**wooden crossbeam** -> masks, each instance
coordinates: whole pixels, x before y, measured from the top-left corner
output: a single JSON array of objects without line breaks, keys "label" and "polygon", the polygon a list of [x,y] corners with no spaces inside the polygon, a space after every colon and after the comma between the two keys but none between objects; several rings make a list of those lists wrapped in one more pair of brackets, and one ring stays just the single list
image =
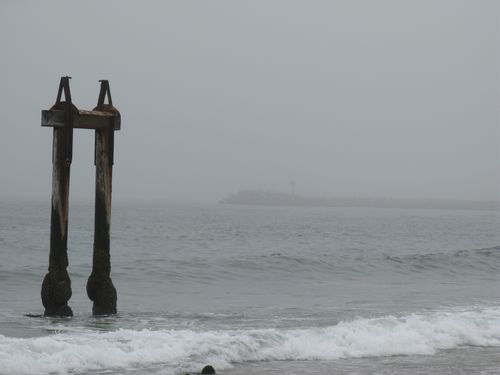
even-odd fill
[{"label": "wooden crossbeam", "polygon": [[[99,111],[93,111],[79,110],[73,114],[73,128],[102,130],[111,128],[114,130],[120,130],[121,125],[120,116],[109,112]],[[66,120],[65,115],[66,111],[62,110],[42,110],[41,123],[41,127],[46,127],[61,128],[65,126]]]}]

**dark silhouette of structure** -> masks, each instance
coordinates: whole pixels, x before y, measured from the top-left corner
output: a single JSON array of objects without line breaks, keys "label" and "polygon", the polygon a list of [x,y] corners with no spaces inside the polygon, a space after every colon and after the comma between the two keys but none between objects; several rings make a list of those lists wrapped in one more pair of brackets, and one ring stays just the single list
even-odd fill
[{"label": "dark silhouette of structure", "polygon": [[[69,77],[61,77],[56,103],[48,110],[42,110],[42,126],[53,128],[53,145],[52,162],[53,166],[50,247],[48,272],[43,281],[41,292],[42,302],[45,308],[44,316],[72,316],[73,314],[68,302],[72,294],[70,277],[67,272],[68,261],[67,250],[70,168],[72,159],[73,128],[95,129],[95,158],[96,174],[94,239],[92,272],[87,283],[87,294],[93,302],[93,315],[115,314],[116,310],[117,293],[110,277],[110,230],[113,156],[114,150],[114,131],[120,129],[121,119],[119,111],[113,107],[109,84],[107,80],[102,80],[97,105],[92,111],[79,110],[72,101],[69,85]],[[61,100],[64,93],[65,101]],[[108,104],[104,103],[107,96]]]}]

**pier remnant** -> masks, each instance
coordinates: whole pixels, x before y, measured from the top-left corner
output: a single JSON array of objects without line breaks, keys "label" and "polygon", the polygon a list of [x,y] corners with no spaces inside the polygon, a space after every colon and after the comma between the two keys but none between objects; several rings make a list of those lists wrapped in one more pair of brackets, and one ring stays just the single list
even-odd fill
[{"label": "pier remnant", "polygon": [[[96,197],[93,260],[93,268],[87,284],[87,294],[93,302],[93,315],[111,314],[116,313],[116,291],[110,277],[110,240],[111,190],[114,138],[114,131],[120,129],[121,119],[119,111],[112,106],[111,95],[108,80],[101,80],[101,87],[97,107],[91,111],[79,110],[72,102],[69,84],[70,77],[61,77],[56,103],[48,110],[42,110],[42,127],[53,127],[52,180],[52,197],[49,265],[48,272],[43,281],[41,292],[42,302],[45,308],[44,316],[73,316],[72,311],[68,304],[71,294],[71,282],[67,271],[68,263],[67,249],[70,169],[72,157],[73,128],[95,129]],[[103,104],[106,96],[109,104]],[[61,101],[64,93],[65,100]]]},{"label": "pier remnant", "polygon": [[[67,304],[72,294],[71,283],[67,270],[68,263],[67,248],[68,218],[70,170],[72,158],[73,126],[73,115],[75,108],[72,103],[71,95],[69,87],[69,77],[61,77],[56,102],[50,111],[59,111],[62,122],[60,126],[54,126],[53,135],[52,166],[53,164],[52,181],[51,223],[49,264],[48,272],[43,281],[41,295],[43,304],[45,308],[45,315],[52,316],[73,316],[72,310]],[[66,100],[61,102],[63,92]],[[42,111],[42,126],[44,125]]]},{"label": "pier remnant", "polygon": [[[112,182],[112,172],[114,148],[114,127],[110,127],[103,129],[95,129],[95,159],[96,173],[94,237],[93,254],[93,269],[87,283],[87,295],[93,302],[93,315],[116,314],[117,293],[110,277],[111,266],[110,261],[110,229]],[[108,81],[102,79],[100,93],[97,106],[94,110],[109,113],[119,117],[119,113],[113,106]],[[106,94],[108,98],[108,104],[104,104]]]}]

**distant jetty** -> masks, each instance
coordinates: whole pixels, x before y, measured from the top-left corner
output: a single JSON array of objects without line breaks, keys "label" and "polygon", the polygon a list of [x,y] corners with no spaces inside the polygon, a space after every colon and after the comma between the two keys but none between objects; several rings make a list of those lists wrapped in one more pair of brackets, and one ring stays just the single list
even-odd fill
[{"label": "distant jetty", "polygon": [[379,198],[341,197],[310,197],[281,192],[250,190],[241,190],[228,196],[220,201],[220,203],[238,205],[282,206],[336,207],[356,207],[379,208],[404,208],[427,209],[448,209],[471,210],[500,210],[500,202],[492,201],[454,200],[432,199]]}]

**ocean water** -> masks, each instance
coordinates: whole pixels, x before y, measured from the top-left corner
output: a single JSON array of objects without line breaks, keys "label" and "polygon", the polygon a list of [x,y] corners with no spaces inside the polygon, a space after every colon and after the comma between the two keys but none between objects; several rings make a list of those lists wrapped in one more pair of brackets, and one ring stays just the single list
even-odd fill
[{"label": "ocean water", "polygon": [[112,277],[118,292],[118,316],[94,318],[91,314],[91,303],[86,296],[85,284],[91,270],[93,231],[93,204],[70,204],[69,253],[73,295],[69,303],[76,315],[70,319],[25,317],[26,313],[43,313],[39,290],[48,265],[50,203],[0,202],[0,374],[182,374],[187,371],[199,371],[206,363],[214,366],[218,373],[227,375],[302,374],[500,374],[500,212],[484,211],[232,206],[219,204],[177,204],[114,202],[112,224]]}]

